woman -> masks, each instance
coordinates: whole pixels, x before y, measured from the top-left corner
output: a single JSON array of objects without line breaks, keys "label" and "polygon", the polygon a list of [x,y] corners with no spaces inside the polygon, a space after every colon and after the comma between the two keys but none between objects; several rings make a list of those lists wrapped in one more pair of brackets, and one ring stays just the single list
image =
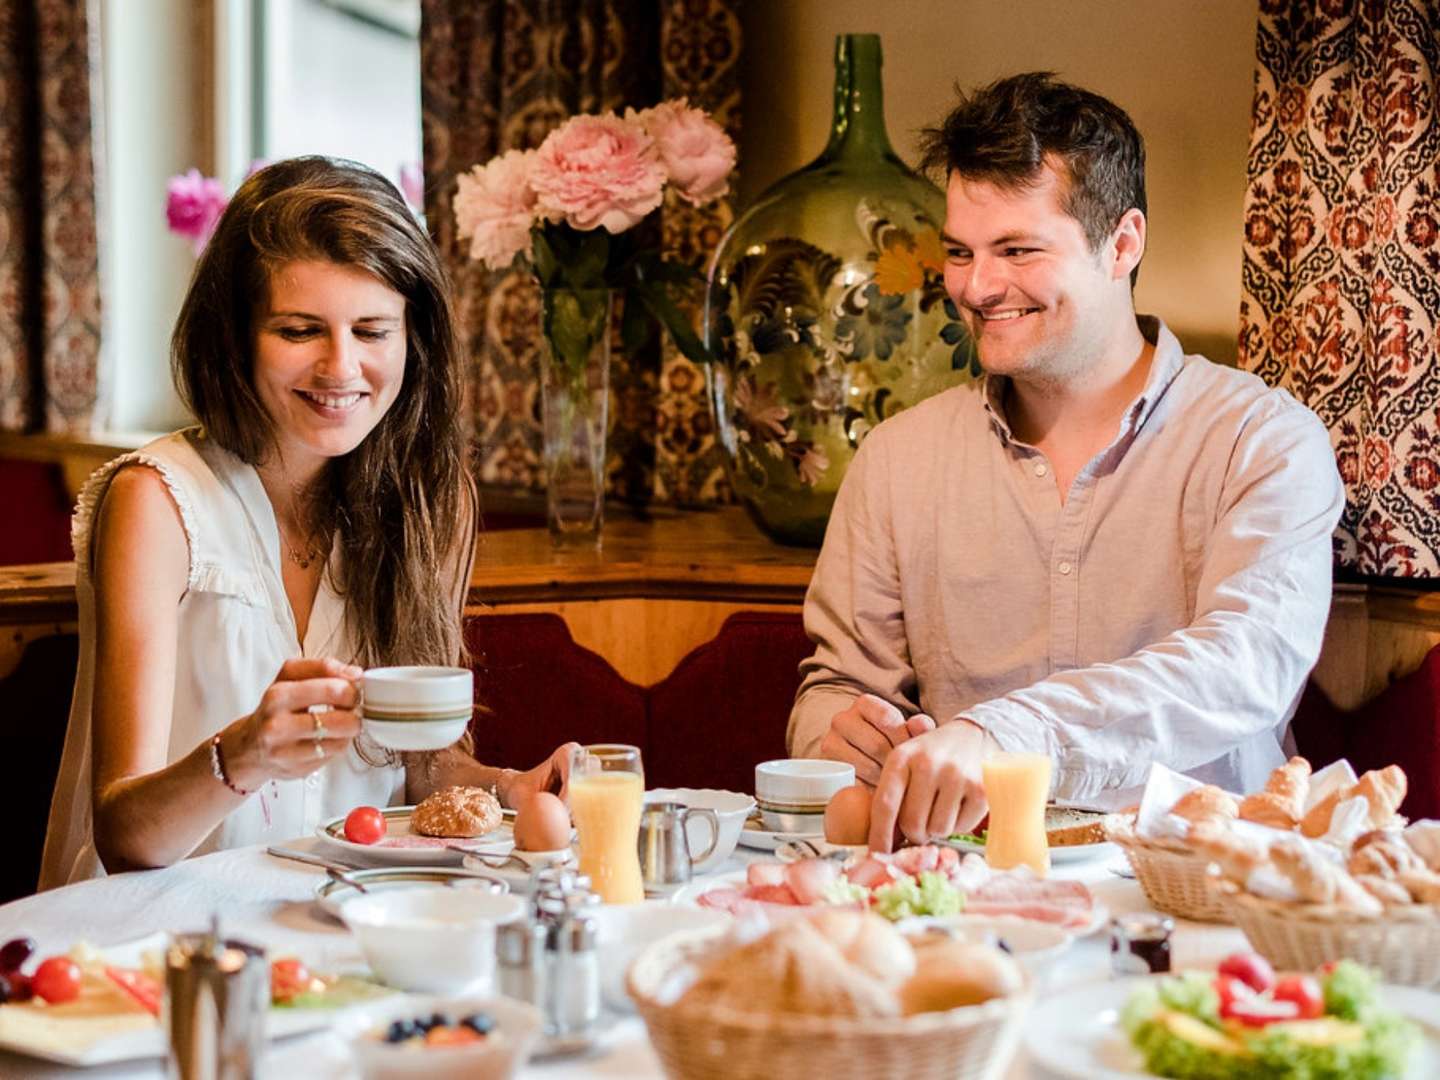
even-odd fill
[{"label": "woman", "polygon": [[82,643],[76,689],[40,876],[42,889],[107,871],[167,865],[194,853],[302,835],[355,806],[418,800],[448,783],[493,787],[503,802],[563,784],[568,745],[528,774],[482,767],[459,747],[399,761],[360,738],[356,682],[363,667],[385,664],[454,664],[462,654],[461,617],[473,554],[476,506],[459,425],[461,362],[445,276],[433,247],[392,185],[364,166],[314,157],[279,162],[252,175],[234,196],[198,264],[172,338],[172,366],[178,389],[202,426],[171,435],[99,469],[82,492],[73,527]]}]

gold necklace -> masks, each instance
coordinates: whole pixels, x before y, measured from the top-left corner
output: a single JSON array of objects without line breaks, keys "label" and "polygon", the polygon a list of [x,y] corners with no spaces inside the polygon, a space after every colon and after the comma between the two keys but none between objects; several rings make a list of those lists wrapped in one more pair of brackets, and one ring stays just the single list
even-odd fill
[{"label": "gold necklace", "polygon": [[313,562],[320,556],[321,548],[313,542],[308,542],[303,552],[291,545],[283,529],[279,529],[279,533],[286,551],[287,557],[303,571],[308,571]]}]

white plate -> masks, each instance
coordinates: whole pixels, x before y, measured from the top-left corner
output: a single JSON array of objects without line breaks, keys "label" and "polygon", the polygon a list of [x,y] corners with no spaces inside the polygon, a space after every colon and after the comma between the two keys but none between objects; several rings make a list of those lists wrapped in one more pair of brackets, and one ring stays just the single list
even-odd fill
[{"label": "white plate", "polygon": [[448,839],[443,847],[393,847],[385,845],[385,841],[398,837],[411,836],[410,821],[415,806],[382,808],[387,825],[386,835],[378,844],[367,845],[355,843],[344,837],[345,816],[339,816],[319,826],[315,832],[321,839],[352,856],[368,861],[400,866],[458,865],[464,852],[475,851],[504,855],[513,849],[513,811],[505,809],[501,827],[480,837]]},{"label": "white plate", "polygon": [[[1051,865],[1063,865],[1119,855],[1119,848],[1113,843],[1106,841],[1049,848]],[[952,838],[936,842],[966,853],[972,852],[983,855],[985,851],[985,845],[979,842]]]},{"label": "white plate", "polygon": [[[1121,1008],[1135,991],[1160,976],[1141,976],[1112,981],[1087,983],[1036,1003],[1025,1025],[1025,1046],[1032,1065],[1048,1070],[1046,1074],[1071,1080],[1133,1080],[1152,1076],[1143,1070],[1141,1055],[1131,1046],[1117,1019]],[[1428,1080],[1440,1075],[1440,995],[1413,988],[1384,985],[1381,992],[1384,1005],[1415,1022],[1422,1031],[1421,1046],[1413,1058],[1403,1080]]]},{"label": "white plate", "polygon": [[[671,898],[672,903],[698,905],[699,897],[711,889],[722,888],[744,889],[747,883],[747,871],[735,871],[694,880],[677,891]],[[1087,937],[1102,929],[1108,924],[1110,916],[1108,908],[1096,898],[1093,903],[1091,920],[1080,928],[1059,927],[1065,932],[1076,937]],[[978,922],[991,923],[1002,917],[988,914],[969,916],[962,914],[957,916],[939,917],[921,916],[908,920],[914,925],[929,923],[946,924],[950,919],[965,920],[973,918]],[[1045,925],[1059,926],[1057,924],[1035,920]],[[1007,916],[1017,918],[1021,916]]]},{"label": "white plate", "polygon": [[785,842],[798,839],[821,839],[823,834],[818,832],[808,832],[802,833],[769,831],[763,828],[757,819],[752,818],[745,821],[738,840],[739,845],[756,850],[774,851]]},{"label": "white plate", "polygon": [[[151,1025],[121,1034],[102,1037],[64,1047],[31,1044],[23,1038],[0,1034],[0,1049],[69,1066],[87,1067],[133,1060],[165,1057],[168,1046],[158,1018]],[[378,998],[335,1008],[271,1008],[266,1018],[265,1031],[269,1040],[280,1039],[330,1026],[342,1014],[372,1006]],[[99,950],[100,955],[111,964],[123,967],[140,967],[145,953],[161,953],[168,947],[169,934],[158,933]],[[0,1006],[1,1009],[20,1006]]]},{"label": "white plate", "polygon": [[[348,871],[347,876],[365,887],[368,893],[398,888],[431,887],[484,887],[488,885],[508,890],[508,882],[498,874],[487,869],[434,866],[430,867],[388,867]],[[354,893],[352,886],[336,879],[327,879],[316,888],[317,904],[328,913],[339,919],[339,904]]]}]

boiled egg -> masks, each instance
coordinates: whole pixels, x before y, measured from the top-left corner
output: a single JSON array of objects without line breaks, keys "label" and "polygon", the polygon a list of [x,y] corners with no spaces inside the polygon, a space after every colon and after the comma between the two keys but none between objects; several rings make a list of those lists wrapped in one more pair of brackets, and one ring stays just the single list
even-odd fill
[{"label": "boiled egg", "polygon": [[571,835],[571,821],[565,804],[555,795],[545,792],[538,792],[522,800],[517,807],[513,832],[517,850],[534,852],[559,850],[569,846]]},{"label": "boiled egg", "polygon": [[871,790],[862,783],[838,790],[827,803],[824,816],[824,832],[826,841],[833,844],[856,845],[865,845],[868,840],[873,796]]}]

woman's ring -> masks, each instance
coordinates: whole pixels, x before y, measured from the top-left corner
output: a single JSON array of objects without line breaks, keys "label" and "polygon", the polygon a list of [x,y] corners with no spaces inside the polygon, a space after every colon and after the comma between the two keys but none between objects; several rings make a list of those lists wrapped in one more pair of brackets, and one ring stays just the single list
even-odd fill
[{"label": "woman's ring", "polygon": [[323,742],[328,733],[319,713],[312,713],[313,733],[313,746],[315,755],[318,759],[324,756]]}]

